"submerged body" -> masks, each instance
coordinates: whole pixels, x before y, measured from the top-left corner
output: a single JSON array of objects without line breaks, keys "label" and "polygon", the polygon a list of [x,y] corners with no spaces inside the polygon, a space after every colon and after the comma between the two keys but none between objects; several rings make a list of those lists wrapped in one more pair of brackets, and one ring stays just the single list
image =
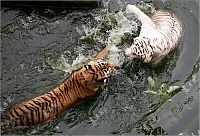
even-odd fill
[{"label": "submerged body", "polygon": [[21,102],[21,103],[16,105],[1,117],[1,122],[3,126],[11,127],[20,126],[32,126],[37,124],[41,124],[50,120],[57,116],[76,103],[80,100],[86,97],[94,95],[99,87],[105,83],[108,76],[110,76],[113,65],[110,63],[103,61],[104,56],[107,51],[107,47],[96,56],[95,60],[91,61],[81,69],[75,72],[60,85],[51,91],[35,98]]},{"label": "submerged body", "polygon": [[125,54],[129,59],[133,59],[136,58],[141,59],[146,63],[153,63],[155,64],[159,62],[171,51],[175,48],[182,34],[182,25],[178,18],[173,14],[169,12],[163,11],[160,10],[155,12],[153,16],[150,18],[134,5],[128,5],[126,11],[129,14],[134,14],[140,20],[142,24],[141,31],[138,37],[134,38],[134,42],[131,46],[131,47],[126,49]]}]

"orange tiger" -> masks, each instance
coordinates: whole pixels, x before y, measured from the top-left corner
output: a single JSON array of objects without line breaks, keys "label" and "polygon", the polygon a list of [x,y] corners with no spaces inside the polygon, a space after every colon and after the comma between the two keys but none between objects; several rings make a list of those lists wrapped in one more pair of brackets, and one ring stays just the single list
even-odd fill
[{"label": "orange tiger", "polygon": [[53,89],[53,90],[35,98],[28,100],[22,102],[16,105],[1,117],[1,122],[5,125],[10,127],[21,126],[34,126],[37,124],[41,124],[48,121],[57,116],[64,111],[75,104],[80,100],[86,97],[92,96],[95,94],[99,87],[103,85],[111,74],[113,66],[111,63],[103,61],[103,59],[108,49],[104,48],[96,57],[95,59],[91,61],[86,65],[85,65],[79,70],[75,72],[61,84],[57,87]]}]

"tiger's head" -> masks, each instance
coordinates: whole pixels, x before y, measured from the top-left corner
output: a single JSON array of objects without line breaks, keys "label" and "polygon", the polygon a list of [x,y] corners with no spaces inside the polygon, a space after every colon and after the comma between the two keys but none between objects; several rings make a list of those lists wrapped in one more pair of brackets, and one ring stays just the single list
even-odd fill
[{"label": "tiger's head", "polygon": [[130,46],[132,47],[127,48],[126,47],[125,54],[129,61],[130,60],[141,60],[145,63],[146,63],[150,62],[152,58],[153,48],[152,49],[149,45],[150,43],[150,39],[146,37],[138,37],[134,39],[134,43]]},{"label": "tiger's head", "polygon": [[81,71],[80,75],[82,80],[82,84],[84,85],[88,92],[96,92],[101,86],[106,84],[108,80],[108,78],[111,74],[113,67],[114,67],[113,64],[110,63],[102,60],[103,59],[99,59],[97,60],[93,60],[88,63],[89,64],[84,65]]},{"label": "tiger's head", "polygon": [[95,60],[91,61],[88,64],[84,65],[83,70],[84,68],[84,74],[87,74],[83,76],[85,77],[85,78],[92,82],[99,82],[106,83],[107,81],[107,79],[111,74],[113,66],[114,65],[110,63],[102,60],[98,60],[94,61]]}]

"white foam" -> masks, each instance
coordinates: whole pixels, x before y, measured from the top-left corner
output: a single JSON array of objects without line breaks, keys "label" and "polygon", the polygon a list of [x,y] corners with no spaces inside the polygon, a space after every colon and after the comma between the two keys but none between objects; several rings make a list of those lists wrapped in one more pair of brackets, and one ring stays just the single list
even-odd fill
[{"label": "white foam", "polygon": [[72,61],[74,62],[70,63],[69,62],[67,55],[61,54],[61,56],[56,60],[58,61],[54,62],[51,60],[47,59],[46,62],[54,69],[58,69],[65,72],[65,73],[69,73],[70,74],[75,70],[76,70],[80,69],[83,65],[84,64],[91,58],[89,57],[84,56],[81,52],[76,59]]},{"label": "white foam", "polygon": [[132,34],[132,31],[137,31],[137,23],[133,20],[129,19],[126,15],[125,17],[125,13],[121,11],[119,11],[115,16],[115,18],[117,22],[117,26],[113,29],[108,32],[110,33],[108,39],[106,43],[109,46],[116,46],[120,44],[121,42],[122,44],[122,38],[123,38],[125,34],[130,33],[128,34]]},{"label": "white foam", "polygon": [[[98,22],[97,23],[96,27],[91,27],[90,23],[83,24],[81,28],[76,27],[77,32],[82,36],[81,39],[88,38],[88,37],[95,41],[95,43],[100,43],[108,47],[109,49],[109,53],[106,58],[111,61],[114,65],[119,66],[123,63],[125,58],[124,54],[124,50],[119,48],[120,44],[121,44],[123,39],[127,34],[131,34],[136,32],[138,27],[138,24],[132,16],[131,17],[127,15],[126,11],[120,11],[117,13],[109,13],[107,9],[104,9],[100,11],[98,15],[94,15],[94,19]],[[79,53],[78,57],[74,60],[72,64],[69,64],[68,59],[64,56],[60,55],[62,56],[58,59],[56,66],[53,66],[53,67],[70,73],[76,68],[83,64],[83,62],[87,62],[89,59],[89,57],[85,56],[80,53],[83,53],[85,48],[81,47],[83,49],[76,53]],[[112,27],[106,31],[106,34],[101,32],[102,28],[107,27],[110,26]],[[106,2],[104,1],[105,6],[109,6],[106,4],[109,4],[109,0]],[[95,49],[100,48],[98,47],[94,47]],[[94,55],[96,54],[92,54],[90,55]],[[112,22],[114,21],[115,23]],[[75,55],[77,54],[72,54]]]}]

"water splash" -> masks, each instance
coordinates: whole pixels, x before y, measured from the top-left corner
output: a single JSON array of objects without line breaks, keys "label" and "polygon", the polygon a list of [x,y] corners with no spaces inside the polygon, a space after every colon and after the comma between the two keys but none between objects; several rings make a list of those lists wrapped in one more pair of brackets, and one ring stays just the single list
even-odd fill
[{"label": "water splash", "polygon": [[110,51],[107,57],[108,57],[111,62],[116,66],[119,66],[123,64],[125,57],[123,54],[122,50],[118,48],[115,46],[111,46],[109,51]]},{"label": "water splash", "polygon": [[77,70],[81,68],[83,65],[84,63],[85,65],[86,61],[87,63],[90,57],[88,57],[84,56],[81,52],[72,63],[70,63],[68,57],[66,55],[62,54],[61,55],[57,60],[56,63],[53,62],[49,59],[46,60],[49,65],[54,69],[56,69],[66,72],[64,73],[68,73],[71,74],[72,72]]},{"label": "water splash", "polygon": [[[87,22],[81,26],[81,28],[76,27],[76,31],[81,35],[80,41],[82,41],[86,43],[86,45],[82,45],[78,48],[76,48],[80,51],[78,52],[79,54],[77,58],[75,58],[71,64],[68,62],[67,56],[63,55],[60,56],[57,61],[56,64],[50,63],[51,66],[52,64],[52,68],[61,70],[67,73],[71,73],[75,70],[79,69],[85,62],[89,61],[90,56],[84,56],[82,53],[85,51],[84,46],[86,46],[89,44],[95,45],[97,46],[101,45],[106,46],[109,48],[109,52],[106,57],[108,60],[112,62],[115,66],[119,66],[122,65],[125,59],[124,50],[124,46],[120,46],[124,44],[124,43],[128,38],[129,37],[133,37],[138,35],[138,29],[140,25],[140,24],[137,20],[137,19],[132,16],[127,15],[125,11],[122,10],[122,6],[120,11],[116,13],[109,13],[108,10],[108,6],[110,1],[109,0],[103,2],[105,8],[100,10],[99,13],[101,14],[93,14],[93,18],[95,22],[97,22],[95,26],[90,25],[92,24],[91,22]],[[137,6],[141,7],[143,9],[148,9],[148,12],[152,13],[155,9],[151,7],[153,5],[151,5],[143,3]],[[94,48],[99,49],[99,46]]]},{"label": "water splash", "polygon": [[[85,33],[86,34],[80,38],[83,40],[88,42],[86,43],[93,43],[91,44],[100,43],[105,46],[107,46],[110,50],[110,51],[107,57],[117,66],[119,66],[123,64],[125,58],[122,47],[121,47],[128,38],[130,35],[130,37],[134,37],[138,35],[138,31],[140,24],[134,16],[130,16],[126,14],[126,12],[122,10],[124,4],[120,4],[122,2],[120,1],[117,2],[122,6],[119,8],[121,8],[119,12],[115,13],[109,13],[108,10],[109,0],[106,1],[103,1],[104,9],[100,11],[101,14],[96,15],[98,16],[93,16],[97,23],[98,22],[96,27],[92,27],[87,25],[83,25],[83,29]],[[142,2],[138,4],[138,7],[147,13],[153,13],[155,10],[155,6],[151,3],[146,3]]]},{"label": "water splash", "polygon": [[107,46],[116,46],[122,43],[123,37],[124,39],[127,34],[132,35],[134,31],[136,33],[138,29],[138,24],[135,19],[131,18],[129,18],[127,17],[125,12],[121,11],[120,11],[115,15],[114,16],[117,23],[117,25],[113,30],[112,28],[109,32],[109,35],[107,40],[106,42]]},{"label": "water splash", "polygon": [[86,43],[91,43],[96,44],[94,43],[99,43],[103,45],[108,47],[110,51],[107,57],[110,60],[117,66],[121,65],[123,62],[125,58],[122,52],[124,51],[121,48],[120,50],[120,45],[130,36],[137,33],[138,29],[138,23],[135,19],[127,17],[125,12],[124,11],[120,11],[117,13],[108,13],[104,10],[102,10],[100,15],[94,17],[98,24],[96,27],[86,26],[88,25],[83,25],[82,27],[84,31],[85,35],[81,37],[81,40],[86,41]]}]

